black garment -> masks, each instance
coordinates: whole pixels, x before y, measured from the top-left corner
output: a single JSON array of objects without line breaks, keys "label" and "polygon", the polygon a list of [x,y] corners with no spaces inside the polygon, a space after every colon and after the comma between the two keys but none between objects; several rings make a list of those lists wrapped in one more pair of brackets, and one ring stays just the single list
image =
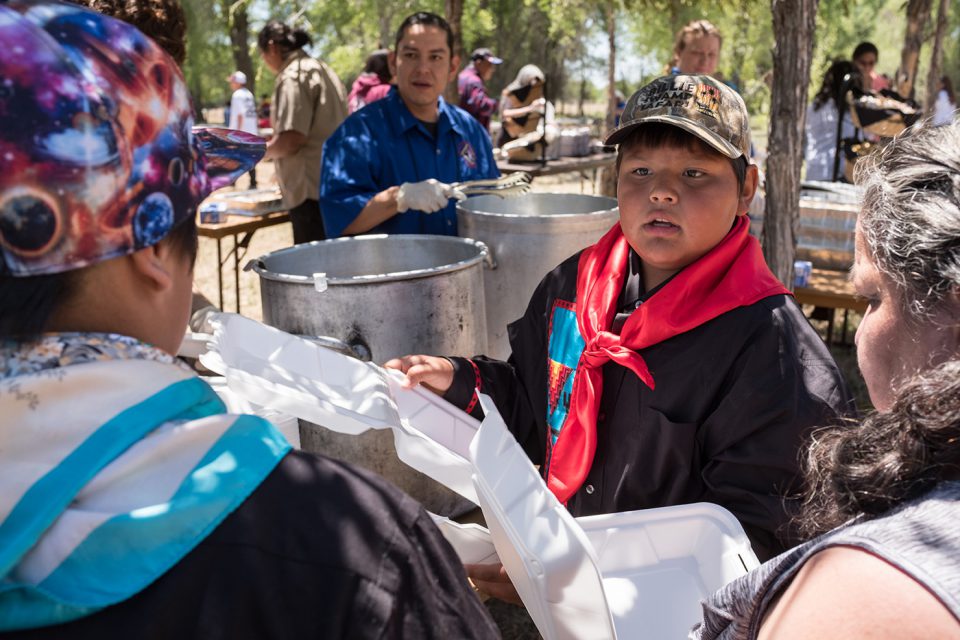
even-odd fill
[{"label": "black garment", "polygon": [[[575,516],[624,511],[704,501],[720,504],[735,514],[750,537],[756,554],[763,559],[790,546],[795,539],[785,527],[791,507],[781,497],[796,489],[800,477],[798,452],[811,427],[835,423],[840,415],[853,414],[854,402],[832,357],[791,298],[782,294],[733,310],[697,328],[640,351],[654,377],[656,390],[651,390],[628,369],[609,361],[603,368],[603,391],[599,408],[597,448],[593,464],[584,484],[566,505]],[[482,391],[492,396],[510,428],[534,463],[542,463],[546,449],[548,388],[548,330],[555,301],[575,302],[578,254],[547,275],[534,294],[524,316],[509,326],[512,354],[508,363],[477,357],[474,361],[481,375]],[[454,383],[445,397],[459,406],[466,408],[476,383],[473,368],[465,359],[452,358],[456,369]]]},{"label": "black garment", "polygon": [[431,138],[436,139],[439,129],[439,122],[435,121],[431,122],[418,119],[418,120],[424,127],[430,135]]},{"label": "black garment", "polygon": [[326,235],[318,199],[308,199],[290,210],[290,217],[293,229],[294,244],[298,244],[326,239]]},{"label": "black garment", "polygon": [[145,590],[130,599],[85,618],[63,625],[1,635],[5,638],[44,638],[69,640],[78,638],[197,639],[407,638],[411,639],[498,638],[500,634],[467,582],[460,561],[418,503],[373,474],[327,458],[299,452],[289,453],[256,491],[191,553]]}]

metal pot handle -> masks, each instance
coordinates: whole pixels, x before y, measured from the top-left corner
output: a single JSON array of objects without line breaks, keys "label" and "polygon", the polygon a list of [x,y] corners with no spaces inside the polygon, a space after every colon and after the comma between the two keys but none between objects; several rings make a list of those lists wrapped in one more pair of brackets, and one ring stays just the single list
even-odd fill
[{"label": "metal pot handle", "polygon": [[367,362],[372,361],[372,354],[369,348],[362,341],[358,341],[351,343],[329,336],[321,336],[298,334],[298,337],[302,338],[326,348],[328,348],[348,356]]},{"label": "metal pot handle", "polygon": [[493,270],[498,269],[498,264],[493,253],[493,249],[485,243],[478,240],[473,240],[480,251],[480,254],[483,259],[484,263],[488,269]]},{"label": "metal pot handle", "polygon": [[248,261],[242,270],[245,272],[251,271],[256,268],[259,268],[263,270],[267,270],[263,262],[260,258],[256,258]]}]

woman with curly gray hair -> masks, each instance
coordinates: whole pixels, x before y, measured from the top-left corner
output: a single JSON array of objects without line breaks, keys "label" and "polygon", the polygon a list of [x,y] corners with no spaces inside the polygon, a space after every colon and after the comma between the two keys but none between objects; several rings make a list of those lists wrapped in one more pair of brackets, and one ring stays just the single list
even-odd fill
[{"label": "woman with curly gray hair", "polygon": [[857,179],[865,191],[856,231],[856,256],[852,276],[855,290],[870,303],[857,331],[858,361],[877,412],[857,426],[819,431],[809,450],[807,463],[808,497],[800,524],[814,539],[785,553],[719,591],[704,604],[704,621],[691,632],[694,638],[752,639],[831,638],[960,638],[960,450],[960,133],[960,123],[936,129],[927,122],[904,132],[879,153],[857,164]]}]

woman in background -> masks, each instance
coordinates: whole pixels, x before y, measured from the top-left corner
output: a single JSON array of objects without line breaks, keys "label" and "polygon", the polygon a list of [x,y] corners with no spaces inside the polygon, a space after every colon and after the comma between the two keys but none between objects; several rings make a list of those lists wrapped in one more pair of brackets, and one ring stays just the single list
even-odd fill
[{"label": "woman in background", "polygon": [[275,159],[277,176],[285,206],[290,212],[295,244],[326,238],[318,200],[322,145],[347,115],[345,89],[336,74],[326,64],[307,55],[302,48],[313,41],[303,29],[294,29],[278,21],[271,21],[258,34],[258,46],[264,63],[276,76],[270,119],[273,135],[267,143],[266,159]]},{"label": "woman in background", "polygon": [[389,68],[388,57],[389,51],[385,49],[380,49],[371,53],[368,57],[363,71],[353,83],[348,99],[348,112],[352,113],[370,103],[383,98],[389,93],[392,78]]},{"label": "woman in background", "polygon": [[[840,140],[853,138],[855,131],[849,111],[846,107],[845,88],[860,78],[853,63],[846,61],[834,61],[825,73],[819,90],[807,109],[805,131],[805,142],[806,180],[829,181],[834,179],[833,171],[838,142],[838,117],[843,119]],[[842,156],[837,176],[842,176],[846,164]]]},{"label": "woman in background", "polygon": [[933,126],[943,126],[949,124],[953,121],[957,107],[956,100],[951,80],[948,75],[943,75],[940,80],[940,87],[934,107],[934,112],[932,118]]}]

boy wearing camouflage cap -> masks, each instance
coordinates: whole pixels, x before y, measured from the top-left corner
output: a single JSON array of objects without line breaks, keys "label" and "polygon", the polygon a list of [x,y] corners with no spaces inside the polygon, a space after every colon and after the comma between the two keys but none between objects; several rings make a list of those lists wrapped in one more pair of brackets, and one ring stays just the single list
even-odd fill
[{"label": "boy wearing camouflage cap", "polygon": [[[617,146],[619,221],[597,244],[568,259],[545,277],[531,299],[525,315],[508,327],[513,354],[509,361],[411,356],[389,363],[407,373],[409,384],[424,383],[460,406],[475,411],[474,389],[489,394],[557,497],[577,516],[706,501],[723,505],[739,518],[761,558],[777,552],[790,542],[781,527],[789,517],[783,500],[798,475],[798,448],[811,427],[831,422],[852,408],[850,395],[832,358],[787,291],[766,267],[758,242],[748,234],[747,210],[757,185],[757,168],[748,163],[749,130],[744,102],[733,90],[707,76],[678,75],[656,79],[633,95],[626,105],[621,124],[606,140]],[[475,581],[497,576],[475,572]]]},{"label": "boy wearing camouflage cap", "polygon": [[189,313],[193,265],[197,250],[196,207],[211,191],[247,171],[264,152],[264,140],[238,131],[195,129],[185,81],[171,59],[134,27],[73,5],[45,0],[0,1],[0,41],[8,46],[0,62],[0,393],[0,633],[5,637],[53,638],[474,637],[499,637],[447,543],[420,506],[381,479],[328,459],[294,451],[270,422],[253,415],[231,415],[209,385],[175,359]]}]

